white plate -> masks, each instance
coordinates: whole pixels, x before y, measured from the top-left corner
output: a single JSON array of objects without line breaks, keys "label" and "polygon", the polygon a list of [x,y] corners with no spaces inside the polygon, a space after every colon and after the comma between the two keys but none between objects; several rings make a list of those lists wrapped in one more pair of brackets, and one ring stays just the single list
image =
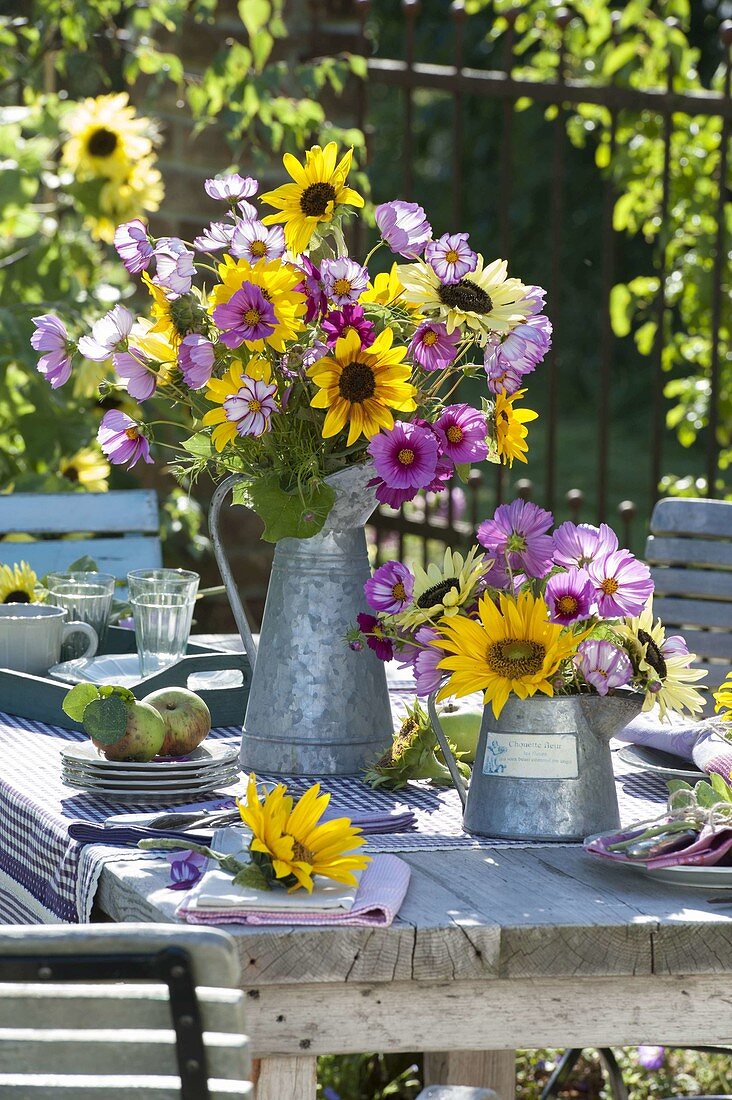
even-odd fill
[{"label": "white plate", "polygon": [[[638,864],[631,864],[638,870],[658,881],[679,886],[719,890],[732,890],[732,866],[684,866],[661,868],[651,868]],[[623,866],[630,866],[630,863],[624,863]]]},{"label": "white plate", "polygon": [[691,763],[664,751],[648,746],[629,744],[618,750],[617,756],[625,763],[630,765],[658,775],[666,779],[681,779],[689,781],[697,781],[705,778],[706,773]]},{"label": "white plate", "polygon": [[228,766],[200,773],[180,773],[159,778],[146,773],[121,772],[101,773],[74,766],[64,765],[61,774],[82,780],[87,780],[98,785],[114,784],[120,786],[138,785],[142,787],[160,787],[172,785],[177,786],[190,783],[217,782],[240,774],[237,766]]},{"label": "white plate", "polygon": [[220,766],[238,760],[239,747],[213,740],[206,740],[184,759],[160,758],[144,762],[106,760],[90,741],[64,747],[61,751],[62,759],[72,764],[90,767],[106,772],[119,771],[148,772],[161,775],[169,773],[195,771],[203,768]]},{"label": "white plate", "polygon": [[149,790],[175,790],[199,788],[204,789],[221,784],[225,785],[240,778],[238,770],[232,769],[216,773],[208,777],[182,778],[167,779],[162,781],[141,779],[133,777],[98,778],[72,769],[63,769],[62,779],[82,784],[91,788],[121,791],[132,789]]},{"label": "white plate", "polygon": [[[81,658],[55,665],[49,669],[49,675],[63,682],[73,684],[88,682],[94,684],[104,684],[111,683],[119,686],[131,688],[143,681],[138,653],[128,654],[106,655],[90,658]],[[189,677],[191,689],[195,690],[237,687],[243,685],[243,676],[240,669],[224,669],[193,673]]]},{"label": "white plate", "polygon": [[[173,791],[153,791],[141,790],[132,788],[123,792],[113,792],[82,787],[77,783],[65,781],[67,786],[76,790],[82,791],[90,797],[95,797],[111,803],[159,804],[172,807],[189,802],[192,796],[197,797],[208,792],[212,789],[207,785],[203,789],[189,790],[177,792]],[[230,796],[242,793],[241,784],[237,782],[224,787],[219,786],[215,788],[217,795]]]}]

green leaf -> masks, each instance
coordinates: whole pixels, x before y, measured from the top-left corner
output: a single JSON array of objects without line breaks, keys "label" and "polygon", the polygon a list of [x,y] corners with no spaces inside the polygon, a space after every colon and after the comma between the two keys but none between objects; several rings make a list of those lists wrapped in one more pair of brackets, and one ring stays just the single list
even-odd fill
[{"label": "green leaf", "polygon": [[628,63],[638,57],[638,46],[636,40],[631,40],[621,44],[611,51],[606,57],[603,66],[603,73],[607,76],[611,76]]},{"label": "green leaf", "polygon": [[62,710],[74,721],[81,722],[87,705],[94,700],[99,699],[99,691],[94,685],[87,683],[78,683],[66,695],[62,703]]},{"label": "green leaf", "polygon": [[336,498],[333,489],[324,483],[318,483],[310,490],[287,492],[281,488],[277,474],[270,474],[254,482],[249,489],[251,505],[266,525],[262,537],[265,541],[276,542],[285,537],[306,539],[320,532]]},{"label": "green leaf", "polygon": [[117,685],[104,685],[99,688],[99,694],[100,698],[106,698],[115,697],[119,698],[127,705],[132,705],[136,702],[136,698],[132,692],[127,688]]},{"label": "green leaf", "polygon": [[722,776],[716,773],[710,773],[709,778],[713,789],[721,801],[732,802],[732,787],[726,782]]},{"label": "green leaf", "polygon": [[125,734],[128,717],[128,709],[125,703],[117,696],[111,695],[105,698],[94,699],[87,704],[83,714],[83,724],[86,731],[93,740],[104,745],[112,745],[118,742]]},{"label": "green leaf", "polygon": [[455,470],[461,482],[465,484],[467,483],[471,468],[471,463],[460,463],[455,465]]},{"label": "green leaf", "polygon": [[198,457],[208,458],[212,456],[212,446],[210,436],[206,433],[197,433],[197,434],[183,441],[181,445],[188,452]]},{"label": "green leaf", "polygon": [[233,885],[246,887],[263,890],[270,889],[270,885],[268,879],[259,867],[255,864],[251,863],[236,873],[233,879]]},{"label": "green leaf", "polygon": [[609,306],[612,328],[616,336],[620,337],[627,336],[631,329],[632,297],[630,292],[625,284],[617,284],[611,289]]}]

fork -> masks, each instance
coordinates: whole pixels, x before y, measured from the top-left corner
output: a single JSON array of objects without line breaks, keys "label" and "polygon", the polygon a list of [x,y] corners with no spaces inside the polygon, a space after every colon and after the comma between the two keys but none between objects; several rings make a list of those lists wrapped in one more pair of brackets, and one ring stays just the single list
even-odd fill
[{"label": "fork", "polygon": [[147,828],[166,830],[187,827],[195,824],[203,824],[207,826],[216,827],[241,820],[239,810],[235,809],[226,811],[216,810],[193,811],[187,812],[171,812],[160,815],[147,822]]}]

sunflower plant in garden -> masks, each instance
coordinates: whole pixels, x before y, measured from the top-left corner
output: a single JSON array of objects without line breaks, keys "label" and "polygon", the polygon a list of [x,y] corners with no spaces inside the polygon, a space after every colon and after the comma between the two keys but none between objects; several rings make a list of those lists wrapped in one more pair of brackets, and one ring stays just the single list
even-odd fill
[{"label": "sunflower plant in garden", "polygon": [[[437,692],[438,700],[480,691],[497,719],[511,694],[523,700],[539,692],[547,695],[593,693],[602,696],[623,687],[644,693],[643,710],[656,706],[661,720],[671,712],[699,714],[704,700],[694,685],[707,673],[691,667],[695,658],[680,635],[669,636],[653,612],[653,584],[648,567],[620,546],[611,527],[565,522],[552,531],[553,514],[528,501],[516,500],[499,506],[492,517],[478,526],[478,545],[464,558],[447,550],[443,565],[413,571],[397,560],[384,563],[365,584],[365,597],[374,615],[361,615],[348,640],[358,649],[365,641],[384,660],[400,657],[412,668],[420,697]],[[732,705],[732,693],[719,689],[718,706]]]},{"label": "sunflower plant in garden", "polygon": [[[127,272],[140,278],[150,297],[149,317],[138,317],[119,303],[83,334],[70,334],[63,320],[52,314],[37,315],[33,346],[44,353],[37,367],[55,389],[66,384],[84,363],[112,361],[116,374],[113,390],[140,403],[156,396],[190,415],[191,433],[178,441],[177,471],[182,475],[239,473],[239,501],[247,503],[265,520],[265,539],[312,536],[321,529],[335,497],[326,477],[353,465],[368,465],[377,500],[397,508],[424,490],[441,492],[456,472],[464,476],[472,461],[525,462],[527,422],[536,415],[522,406],[525,379],[541,361],[550,346],[551,325],[543,311],[544,291],[508,275],[506,260],[485,261],[462,232],[435,237],[422,207],[395,199],[375,209],[381,239],[362,262],[348,254],[343,225],[365,202],[348,183],[353,151],[341,153],[333,142],[309,149],[301,161],[289,153],[282,159],[291,181],[258,196],[258,180],[235,173],[205,181],[206,194],[221,204],[222,214],[189,243],[174,237],[155,238],[142,218],[121,223],[113,241]],[[110,463],[128,466],[151,461],[157,427],[167,422],[116,407],[104,415],[97,440]],[[454,400],[462,379],[481,375],[486,391],[480,409]],[[393,262],[388,272],[370,273],[371,258],[382,247],[407,263]]]}]

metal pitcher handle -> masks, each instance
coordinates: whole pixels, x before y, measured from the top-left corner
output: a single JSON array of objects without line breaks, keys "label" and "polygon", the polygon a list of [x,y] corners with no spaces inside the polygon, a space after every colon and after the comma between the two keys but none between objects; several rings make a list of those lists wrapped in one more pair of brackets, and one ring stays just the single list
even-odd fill
[{"label": "metal pitcher handle", "polygon": [[219,526],[219,518],[221,507],[225,498],[242,478],[232,474],[222,481],[215,490],[210,503],[208,522],[214,553],[236,624],[253,671],[257,654],[257,647],[248,622],[222,541]]},{"label": "metal pitcher handle", "polygon": [[467,802],[467,787],[457,767],[457,763],[440,723],[435,704],[436,692],[433,692],[428,698],[427,704],[430,720],[436,737],[464,809]]}]

